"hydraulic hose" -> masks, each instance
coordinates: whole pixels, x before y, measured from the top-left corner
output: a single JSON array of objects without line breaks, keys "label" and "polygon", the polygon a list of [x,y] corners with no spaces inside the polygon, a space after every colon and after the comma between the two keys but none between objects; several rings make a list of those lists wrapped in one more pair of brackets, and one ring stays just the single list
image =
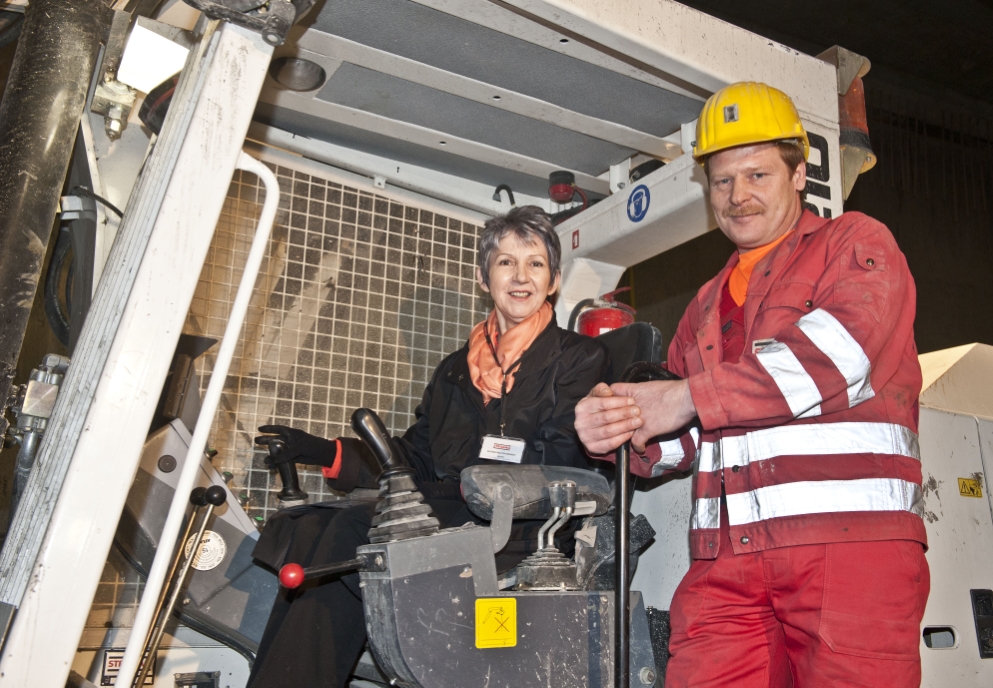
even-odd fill
[{"label": "hydraulic hose", "polygon": [[[26,11],[6,90],[0,103],[0,303],[4,304],[4,325],[0,330],[0,401],[9,398],[13,375],[54,225],[59,200],[100,45],[109,25],[110,13],[103,0],[32,0]],[[0,435],[8,423],[0,419]]]},{"label": "hydraulic hose", "polygon": [[[44,304],[46,316],[50,327],[58,340],[62,345],[68,347],[70,338],[70,316],[67,297],[67,309],[63,310],[60,300],[59,287],[65,262],[71,251],[71,242],[68,230],[60,229],[54,250],[47,269],[44,290]],[[66,282],[66,297],[71,287],[71,277]]]}]

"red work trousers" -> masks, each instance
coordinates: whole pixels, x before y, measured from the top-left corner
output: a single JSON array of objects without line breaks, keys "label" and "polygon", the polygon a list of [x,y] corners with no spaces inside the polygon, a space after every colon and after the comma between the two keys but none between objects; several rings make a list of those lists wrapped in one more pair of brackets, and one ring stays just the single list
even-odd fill
[{"label": "red work trousers", "polygon": [[916,688],[921,685],[920,627],[930,586],[929,570],[921,543],[910,541],[849,542],[787,547],[740,555],[734,555],[722,516],[721,550],[716,560],[695,560],[674,594],[671,609],[670,659],[666,674],[665,688],[733,687],[738,688],[814,688],[829,687]]}]

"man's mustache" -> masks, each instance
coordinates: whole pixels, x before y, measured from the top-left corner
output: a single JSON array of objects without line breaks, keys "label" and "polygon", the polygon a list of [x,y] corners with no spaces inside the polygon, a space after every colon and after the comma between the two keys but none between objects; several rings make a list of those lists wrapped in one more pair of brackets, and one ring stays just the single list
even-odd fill
[{"label": "man's mustache", "polygon": [[763,208],[760,206],[752,204],[753,205],[737,206],[731,206],[722,211],[723,217],[728,218],[741,217],[763,213]]}]

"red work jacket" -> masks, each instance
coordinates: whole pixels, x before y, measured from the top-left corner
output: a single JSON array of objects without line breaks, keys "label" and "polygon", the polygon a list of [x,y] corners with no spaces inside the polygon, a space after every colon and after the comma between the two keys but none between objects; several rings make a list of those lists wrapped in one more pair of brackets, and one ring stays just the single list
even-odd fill
[{"label": "red work jacket", "polygon": [[916,290],[904,257],[886,226],[859,213],[847,213],[830,221],[805,211],[790,236],[755,267],[743,307],[745,347],[738,362],[723,362],[720,302],[725,282],[738,259],[736,252],[718,275],[702,287],[683,315],[668,352],[667,367],[688,380],[701,427],[649,443],[644,457],[632,456],[632,472],[647,477],[694,467],[690,544],[693,558],[715,558],[719,550],[720,498],[725,489],[732,545],[736,553],[813,543],[907,539],[926,544],[917,431],[922,378],[913,336]]}]

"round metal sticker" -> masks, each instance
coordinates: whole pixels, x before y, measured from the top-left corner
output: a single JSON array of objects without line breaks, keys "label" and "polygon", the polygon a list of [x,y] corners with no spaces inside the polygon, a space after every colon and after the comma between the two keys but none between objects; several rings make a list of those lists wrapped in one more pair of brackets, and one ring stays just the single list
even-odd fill
[{"label": "round metal sticker", "polygon": [[[198,552],[193,560],[192,567],[198,570],[205,571],[212,570],[222,563],[226,554],[226,542],[217,532],[206,530]],[[192,535],[187,542],[184,550],[185,556],[189,557],[196,536]]]},{"label": "round metal sticker", "polygon": [[646,216],[650,203],[650,193],[648,188],[644,184],[636,186],[631,192],[627,204],[627,215],[632,222],[639,222]]}]

